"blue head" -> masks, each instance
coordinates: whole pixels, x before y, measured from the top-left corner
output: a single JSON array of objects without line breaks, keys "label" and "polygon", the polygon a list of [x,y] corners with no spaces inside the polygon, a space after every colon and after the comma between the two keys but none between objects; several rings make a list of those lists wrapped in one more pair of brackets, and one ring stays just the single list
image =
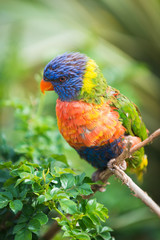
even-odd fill
[{"label": "blue head", "polygon": [[62,101],[69,101],[76,100],[82,87],[83,83],[83,77],[88,59],[89,58],[84,55],[77,52],[73,53],[66,53],[62,55],[58,56],[52,60],[45,66],[43,77],[44,81],[50,82],[57,93]]}]

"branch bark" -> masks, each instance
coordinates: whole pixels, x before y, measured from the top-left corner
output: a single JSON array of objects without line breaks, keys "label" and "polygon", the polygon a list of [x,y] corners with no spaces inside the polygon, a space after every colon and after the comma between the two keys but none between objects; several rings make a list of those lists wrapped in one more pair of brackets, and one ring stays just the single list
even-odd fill
[{"label": "branch bark", "polygon": [[130,153],[132,154],[136,151],[142,147],[143,147],[154,140],[156,138],[159,136],[160,136],[160,128],[158,129],[149,136],[148,138],[134,146],[131,150]]},{"label": "branch bark", "polygon": [[130,143],[129,139],[128,142],[126,146],[126,149],[122,152],[123,153],[116,158],[111,160],[110,160],[108,164],[108,168],[105,171],[97,173],[97,174],[96,178],[94,175],[93,179],[100,180],[106,184],[108,180],[109,177],[114,174],[116,177],[120,179],[123,183],[128,186],[133,193],[134,191],[134,196],[139,198],[140,199],[159,217],[160,217],[160,208],[148,195],[148,194],[143,191],[139,186],[135,184],[131,178],[124,172],[125,168],[124,163],[126,158],[130,157],[133,153],[142,147],[143,147],[154,140],[153,139],[159,136],[160,136],[160,129],[158,129],[149,136],[148,138],[134,146],[134,147],[130,149]]},{"label": "branch bark", "polygon": [[160,207],[149,197],[147,193],[142,190],[139,186],[135,184],[131,178],[122,170],[117,166],[114,166],[114,169],[111,170],[115,175],[118,178],[133,192],[134,192],[134,196],[142,200],[153,212],[157,214],[158,217],[160,217]]}]

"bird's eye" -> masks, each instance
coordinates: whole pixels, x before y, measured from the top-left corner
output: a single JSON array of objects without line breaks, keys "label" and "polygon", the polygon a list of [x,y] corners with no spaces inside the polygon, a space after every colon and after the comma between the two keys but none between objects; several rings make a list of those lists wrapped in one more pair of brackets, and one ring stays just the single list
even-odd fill
[{"label": "bird's eye", "polygon": [[66,79],[66,77],[62,76],[64,77],[60,77],[59,80],[60,82],[64,82]]}]

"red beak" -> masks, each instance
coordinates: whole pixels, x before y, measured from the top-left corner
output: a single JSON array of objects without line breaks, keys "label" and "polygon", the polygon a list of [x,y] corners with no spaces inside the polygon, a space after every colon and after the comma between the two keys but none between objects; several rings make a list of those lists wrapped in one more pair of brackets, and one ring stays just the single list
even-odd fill
[{"label": "red beak", "polygon": [[40,88],[42,93],[45,94],[45,91],[53,91],[54,89],[53,84],[52,86],[51,82],[44,81],[42,78],[40,85]]}]

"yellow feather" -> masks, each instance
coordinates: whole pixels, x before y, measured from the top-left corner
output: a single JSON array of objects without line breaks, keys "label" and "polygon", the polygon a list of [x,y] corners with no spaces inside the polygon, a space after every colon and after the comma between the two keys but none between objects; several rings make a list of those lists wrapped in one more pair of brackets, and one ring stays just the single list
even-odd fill
[{"label": "yellow feather", "polygon": [[96,70],[95,72],[97,66],[94,60],[90,59],[87,63],[86,65],[86,69],[83,79],[82,93],[87,92],[87,93],[91,93],[92,90],[94,86],[96,86],[93,82],[93,78],[94,80],[97,76]]}]

